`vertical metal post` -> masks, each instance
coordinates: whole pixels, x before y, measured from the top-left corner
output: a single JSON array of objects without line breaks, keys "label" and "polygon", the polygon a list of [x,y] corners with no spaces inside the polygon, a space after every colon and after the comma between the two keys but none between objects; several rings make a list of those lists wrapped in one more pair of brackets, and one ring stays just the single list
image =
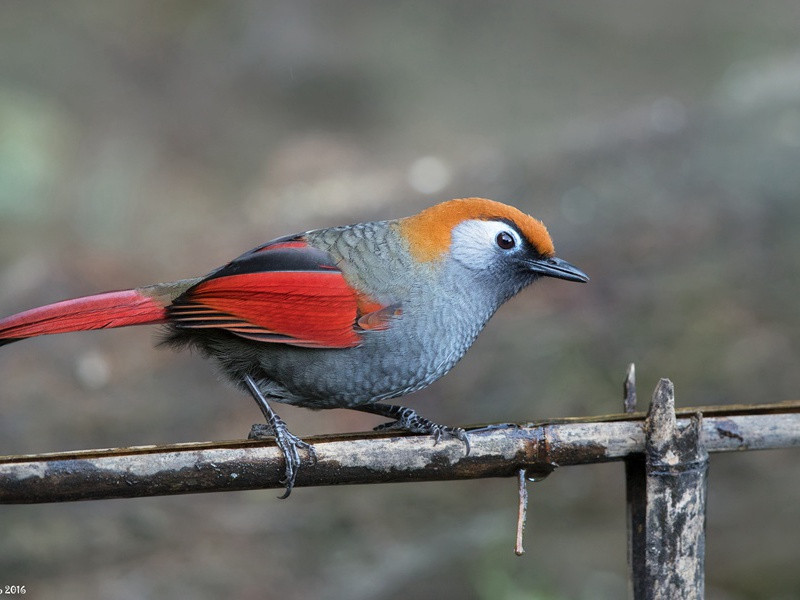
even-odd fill
[{"label": "vertical metal post", "polygon": [[[689,425],[681,430],[677,428],[674,406],[674,389],[670,380],[662,379],[656,388],[645,425],[645,457],[630,457],[626,461],[629,579],[630,592],[635,600],[698,600],[704,598],[705,516],[707,481],[708,455],[702,440],[702,415],[698,413],[692,417]],[[631,367],[626,380],[626,411],[631,413],[633,406],[633,371]]]},{"label": "vertical metal post", "polygon": [[[628,578],[629,596],[638,600],[646,597],[644,587],[646,580],[646,538],[645,533],[647,497],[646,490],[646,479],[645,458],[643,454],[629,456],[625,461],[626,497],[626,504],[628,527]],[[624,385],[624,409],[626,413],[633,413],[636,409],[635,367],[632,363],[629,367]]]}]

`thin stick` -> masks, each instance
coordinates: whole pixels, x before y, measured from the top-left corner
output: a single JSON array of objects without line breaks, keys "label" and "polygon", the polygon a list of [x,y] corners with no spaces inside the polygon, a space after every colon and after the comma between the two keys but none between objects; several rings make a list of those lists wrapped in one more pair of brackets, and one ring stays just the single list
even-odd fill
[{"label": "thin stick", "polygon": [[635,412],[637,403],[636,388],[635,364],[631,363],[628,368],[624,385],[624,409],[625,413],[631,413]]},{"label": "thin stick", "polygon": [[526,469],[523,468],[518,471],[518,481],[519,501],[515,555],[522,556],[525,552],[523,545],[523,536],[526,523],[528,499],[527,483],[526,474]]}]

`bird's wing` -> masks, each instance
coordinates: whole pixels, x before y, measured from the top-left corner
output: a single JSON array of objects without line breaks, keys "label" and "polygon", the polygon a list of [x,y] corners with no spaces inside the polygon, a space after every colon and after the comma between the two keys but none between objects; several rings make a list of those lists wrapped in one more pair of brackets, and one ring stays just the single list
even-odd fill
[{"label": "bird's wing", "polygon": [[374,301],[353,289],[328,253],[308,245],[300,235],[274,241],[254,249],[214,272],[180,296],[167,309],[168,320],[175,326],[182,329],[212,328],[226,330],[241,337],[257,341],[316,348],[344,348],[357,346],[361,342],[360,331],[367,329],[384,330],[393,316],[398,314],[399,308],[394,305],[388,307]]}]

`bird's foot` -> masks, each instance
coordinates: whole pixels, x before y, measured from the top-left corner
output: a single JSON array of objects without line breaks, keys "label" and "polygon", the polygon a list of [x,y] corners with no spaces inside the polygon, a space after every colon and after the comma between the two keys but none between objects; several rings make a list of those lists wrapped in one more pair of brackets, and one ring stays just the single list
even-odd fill
[{"label": "bird's foot", "polygon": [[270,423],[259,423],[252,426],[248,439],[265,439],[274,438],[284,457],[285,463],[285,477],[279,482],[286,486],[285,493],[278,498],[284,499],[289,496],[293,488],[298,470],[302,463],[299,451],[304,449],[308,454],[308,464],[312,465],[317,462],[317,456],[314,446],[305,442],[290,432],[285,423],[279,416],[275,415]]},{"label": "bird's foot", "polygon": [[272,409],[264,396],[251,376],[246,375],[244,381],[248,389],[266,418],[266,423],[253,425],[248,436],[249,439],[261,439],[273,437],[284,457],[285,465],[285,477],[279,482],[285,486],[285,493],[278,498],[284,499],[289,496],[294,486],[297,473],[302,463],[299,452],[304,449],[308,454],[309,464],[314,465],[317,461],[317,455],[313,446],[305,442],[290,432],[285,423]]},{"label": "bird's foot", "polygon": [[399,409],[396,414],[392,415],[397,417],[397,420],[379,425],[373,429],[376,431],[399,430],[405,430],[412,433],[425,434],[431,434],[434,438],[434,445],[438,444],[443,436],[453,437],[461,441],[465,446],[465,455],[469,455],[471,450],[469,438],[466,431],[460,427],[454,427],[439,425],[419,415],[412,409],[404,407],[396,407]]}]

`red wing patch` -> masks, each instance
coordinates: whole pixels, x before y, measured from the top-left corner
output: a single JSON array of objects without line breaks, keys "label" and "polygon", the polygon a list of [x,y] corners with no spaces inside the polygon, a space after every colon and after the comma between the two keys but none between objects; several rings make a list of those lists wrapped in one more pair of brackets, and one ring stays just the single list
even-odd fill
[{"label": "red wing patch", "polygon": [[170,308],[170,317],[182,327],[197,328],[220,328],[250,339],[312,347],[340,348],[357,346],[360,340],[353,327],[358,317],[355,295],[340,272],[265,272],[234,275],[211,279],[200,284],[191,291],[187,302]]},{"label": "red wing patch", "polygon": [[[378,314],[385,308],[354,291],[327,254],[295,239],[261,247],[235,260],[189,290],[168,308],[169,319],[176,327],[196,329],[209,328],[226,330],[241,337],[258,341],[316,348],[344,348],[357,346],[360,342],[359,329],[386,329],[388,316]],[[370,327],[364,327],[360,320],[376,313],[365,322]]]}]

